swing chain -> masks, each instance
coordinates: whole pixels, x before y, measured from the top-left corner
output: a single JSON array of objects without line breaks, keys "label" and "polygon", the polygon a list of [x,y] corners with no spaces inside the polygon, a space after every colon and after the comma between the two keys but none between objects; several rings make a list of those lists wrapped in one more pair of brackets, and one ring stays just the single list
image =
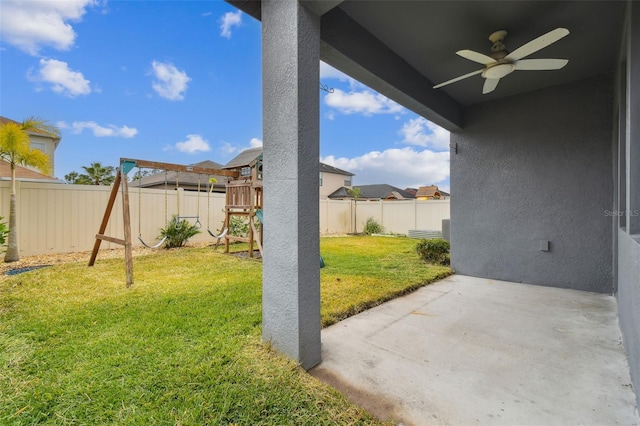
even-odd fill
[{"label": "swing chain", "polygon": [[[139,179],[138,186],[138,228],[139,232],[138,239],[145,247],[153,249],[159,248],[166,241],[167,237],[162,238],[160,241],[153,245],[148,244],[143,240],[141,231],[142,229],[142,223],[141,219],[142,211],[142,197],[141,193],[142,185]],[[168,206],[167,181],[167,170],[165,170],[165,222],[167,219]],[[142,177],[142,171],[139,166],[139,174],[141,180]]]}]

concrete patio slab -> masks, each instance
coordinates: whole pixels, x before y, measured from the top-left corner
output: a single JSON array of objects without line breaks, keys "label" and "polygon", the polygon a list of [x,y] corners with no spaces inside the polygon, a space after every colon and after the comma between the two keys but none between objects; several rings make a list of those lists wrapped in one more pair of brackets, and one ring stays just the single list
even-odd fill
[{"label": "concrete patio slab", "polygon": [[380,418],[394,420],[405,425],[466,425],[477,424],[500,425],[640,425],[617,320],[616,299],[608,295],[453,275],[439,282],[345,320],[322,331],[322,364],[310,371],[313,375],[329,383]]}]

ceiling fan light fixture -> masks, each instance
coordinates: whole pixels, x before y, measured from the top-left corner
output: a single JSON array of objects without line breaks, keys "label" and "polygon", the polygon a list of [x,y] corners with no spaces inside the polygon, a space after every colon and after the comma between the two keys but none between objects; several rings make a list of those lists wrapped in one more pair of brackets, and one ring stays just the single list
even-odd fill
[{"label": "ceiling fan light fixture", "polygon": [[487,55],[469,49],[458,50],[456,54],[468,60],[483,65],[483,69],[477,70],[433,86],[436,89],[454,83],[479,74],[485,79],[482,94],[488,94],[495,90],[500,79],[517,70],[531,71],[558,70],[568,64],[568,59],[523,59],[528,56],[554,43],[570,33],[566,28],[557,28],[541,36],[526,43],[510,53],[506,50],[503,40],[507,35],[507,31],[502,30],[492,33],[489,38],[492,43],[491,53]]},{"label": "ceiling fan light fixture", "polygon": [[485,78],[494,79],[499,79],[504,77],[509,74],[515,70],[515,66],[510,63],[504,63],[491,66],[482,72],[482,76]]}]

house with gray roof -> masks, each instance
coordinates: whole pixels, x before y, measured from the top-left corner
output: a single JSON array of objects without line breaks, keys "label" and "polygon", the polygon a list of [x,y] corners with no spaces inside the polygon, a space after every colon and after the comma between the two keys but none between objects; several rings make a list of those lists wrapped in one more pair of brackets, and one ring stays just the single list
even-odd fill
[{"label": "house with gray roof", "polygon": [[[374,184],[370,185],[360,185],[356,186],[361,190],[357,200],[375,201],[382,200],[386,201],[414,199],[415,195],[410,192],[388,184]],[[341,199],[353,200],[353,196],[349,192],[349,188],[342,186],[327,197],[334,200]]]}]

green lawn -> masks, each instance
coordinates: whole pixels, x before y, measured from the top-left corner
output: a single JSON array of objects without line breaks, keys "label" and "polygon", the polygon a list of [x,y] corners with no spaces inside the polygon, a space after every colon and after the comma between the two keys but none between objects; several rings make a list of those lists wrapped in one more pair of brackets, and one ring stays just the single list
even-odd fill
[{"label": "green lawn", "polygon": [[[224,255],[209,248],[186,248],[135,258],[135,286],[127,290],[124,284],[124,263],[121,259],[101,260],[91,269],[82,264],[62,265],[21,274],[0,282],[0,424],[185,424],[278,424],[379,424],[369,414],[347,402],[340,394],[305,373],[292,362],[282,358],[260,342],[261,310],[261,263]],[[416,241],[405,238],[365,237],[322,238],[321,249],[327,265],[321,272],[323,324],[328,324],[449,274],[449,268],[426,266],[413,251]]]}]

